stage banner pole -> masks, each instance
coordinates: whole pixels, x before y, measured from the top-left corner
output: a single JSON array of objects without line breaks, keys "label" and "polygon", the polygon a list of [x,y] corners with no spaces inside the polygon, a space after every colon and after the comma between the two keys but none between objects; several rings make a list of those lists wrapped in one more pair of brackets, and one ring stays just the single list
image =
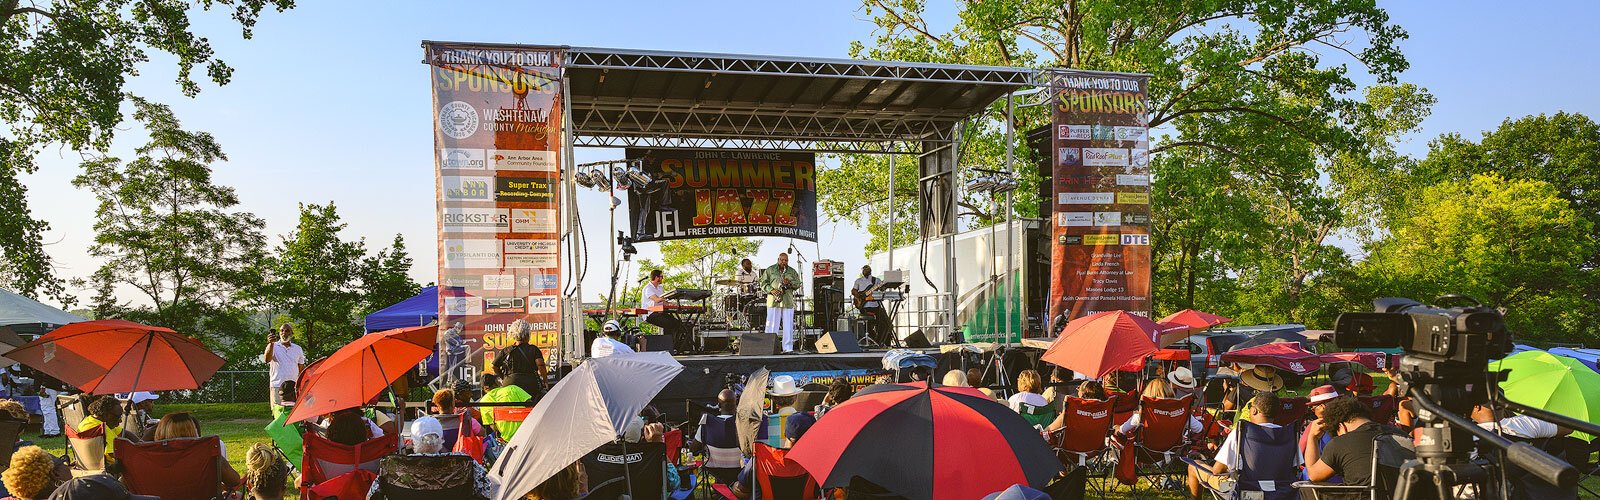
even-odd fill
[{"label": "stage banner pole", "polygon": [[532,46],[513,47],[423,42],[433,93],[441,324],[461,335],[469,353],[481,345],[483,354],[450,374],[454,380],[474,380],[502,349],[514,343],[509,327],[516,319],[531,325],[533,343],[540,346],[551,364],[560,358],[562,268],[559,239],[563,229],[559,167],[564,149],[561,83],[564,52],[560,47]]},{"label": "stage banner pole", "polygon": [[1053,228],[1049,313],[1056,328],[1064,321],[1101,311],[1124,310],[1146,316],[1151,315],[1150,179],[1147,152],[1149,147],[1147,75],[1113,75],[1055,69],[1049,77],[1053,98]]}]

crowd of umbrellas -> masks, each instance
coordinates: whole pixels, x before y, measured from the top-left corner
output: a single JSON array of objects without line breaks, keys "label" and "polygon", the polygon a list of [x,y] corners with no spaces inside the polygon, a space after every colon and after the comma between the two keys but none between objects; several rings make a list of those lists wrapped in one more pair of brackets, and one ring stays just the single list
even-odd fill
[{"label": "crowd of umbrellas", "polygon": [[[826,488],[845,487],[856,477],[911,498],[977,498],[1015,484],[1042,486],[1061,469],[1040,433],[1013,411],[975,389],[926,383],[872,385],[826,415],[789,454]],[[489,473],[501,482],[501,498],[518,497],[602,445],[616,439],[628,424],[684,367],[666,353],[650,352],[589,359],[560,380],[539,403]],[[225,362],[197,340],[168,329],[118,319],[71,323],[18,346],[3,355],[8,362],[19,362],[90,394],[199,389]],[[304,369],[295,407],[279,420],[292,423],[367,404],[434,352],[434,326],[390,330],[363,336]],[[1198,331],[1231,321],[1221,316],[1188,310],[1155,321],[1120,310],[1092,314],[1069,322],[1040,359],[1095,378],[1163,356],[1165,347]],[[1510,370],[1510,378],[1501,385],[1509,399],[1591,422],[1600,417],[1600,351],[1577,349],[1542,351],[1529,348],[1497,362],[1491,370]],[[1384,353],[1312,353],[1290,341],[1249,346],[1222,354],[1221,362],[1263,365],[1303,375],[1314,372],[1324,363],[1355,363],[1376,371],[1392,365]],[[762,417],[762,389],[746,390],[738,410],[742,441],[748,446]],[[765,387],[766,369],[749,376],[746,387]]]}]

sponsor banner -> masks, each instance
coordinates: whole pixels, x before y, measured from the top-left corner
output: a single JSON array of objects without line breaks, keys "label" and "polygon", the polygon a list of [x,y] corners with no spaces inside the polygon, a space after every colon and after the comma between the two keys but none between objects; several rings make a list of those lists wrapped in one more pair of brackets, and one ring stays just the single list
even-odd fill
[{"label": "sponsor banner", "polygon": [[504,241],[504,253],[509,254],[552,254],[557,253],[558,242],[554,240],[510,239]]},{"label": "sponsor banner", "polygon": [[549,203],[554,200],[558,178],[516,177],[496,177],[493,182],[494,188],[493,199],[503,202],[534,203]]},{"label": "sponsor banner", "polygon": [[628,190],[631,232],[637,242],[727,236],[772,236],[816,241],[817,222],[815,154],[809,152],[670,149],[649,149],[629,148],[626,157],[640,159],[642,171],[653,180],[642,187],[636,184]]},{"label": "sponsor banner", "polygon": [[1057,222],[1052,229],[1050,285],[1048,300],[1048,316],[1075,318],[1094,312],[1112,310],[1149,311],[1151,303],[1151,273],[1148,150],[1149,146],[1147,76],[1057,70],[1051,75],[1052,121],[1057,130],[1050,149],[1055,153],[1051,192],[1057,197],[1054,207]]},{"label": "sponsor banner", "polygon": [[[528,296],[558,293],[561,262],[556,242],[561,229],[559,191],[561,155],[563,53],[561,48],[532,46],[510,47],[428,42],[423,45],[432,91],[438,225],[441,324],[462,324],[469,351],[485,353],[455,374],[473,380],[499,349],[512,343],[507,328],[519,319],[533,326],[533,340],[552,356],[558,353],[560,318],[558,303],[541,302],[537,310],[529,307]],[[531,240],[535,234],[551,237]]]},{"label": "sponsor banner", "polygon": [[494,239],[446,239],[445,244],[445,258],[447,266],[454,268],[499,268],[501,260],[501,249],[499,241]]},{"label": "sponsor banner", "polygon": [[528,309],[529,313],[552,313],[556,312],[559,302],[559,298],[554,295],[536,295],[527,297]]},{"label": "sponsor banner", "polygon": [[508,254],[504,256],[504,267],[510,269],[533,268],[545,269],[556,268],[557,256],[554,254]]},{"label": "sponsor banner", "polygon": [[443,195],[446,200],[459,201],[493,201],[494,198],[490,191],[490,187],[494,184],[494,179],[486,176],[443,176]]},{"label": "sponsor banner", "polygon": [[516,171],[557,172],[558,168],[556,162],[557,154],[553,151],[515,150],[502,149],[489,149],[486,156],[488,160],[487,168],[498,171]]},{"label": "sponsor banner", "polygon": [[1108,205],[1115,203],[1115,193],[1107,192],[1064,192],[1058,194],[1058,198],[1059,204],[1068,205],[1095,205],[1099,204]]},{"label": "sponsor banner", "polygon": [[1129,150],[1125,148],[1083,148],[1083,166],[1129,166],[1130,158]]}]

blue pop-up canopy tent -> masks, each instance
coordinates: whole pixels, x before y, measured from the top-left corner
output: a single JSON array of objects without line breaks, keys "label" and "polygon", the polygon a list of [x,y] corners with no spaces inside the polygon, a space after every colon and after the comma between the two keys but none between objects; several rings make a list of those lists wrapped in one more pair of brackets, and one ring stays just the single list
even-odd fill
[{"label": "blue pop-up canopy tent", "polygon": [[1600,371],[1600,349],[1578,348],[1556,347],[1546,351],[1552,354],[1569,357],[1577,360],[1586,366],[1593,370]]},{"label": "blue pop-up canopy tent", "polygon": [[420,293],[365,317],[365,328],[367,332],[372,332],[398,328],[428,325],[438,318],[438,286],[430,286],[422,289]]}]

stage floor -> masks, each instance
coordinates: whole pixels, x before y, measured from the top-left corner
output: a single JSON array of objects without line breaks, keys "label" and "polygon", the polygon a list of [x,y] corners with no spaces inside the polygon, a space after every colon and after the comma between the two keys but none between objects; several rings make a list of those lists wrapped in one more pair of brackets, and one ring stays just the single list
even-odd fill
[{"label": "stage floor", "polygon": [[[684,370],[659,393],[652,403],[674,421],[681,421],[697,413],[701,405],[715,403],[716,394],[725,388],[730,375],[743,376],[765,367],[775,376],[787,374],[796,377],[802,385],[807,377],[862,376],[883,374],[882,359],[887,351],[881,349],[857,353],[752,355],[718,354],[704,354],[673,356],[684,366]],[[938,355],[939,348],[914,349],[932,355]]]}]

